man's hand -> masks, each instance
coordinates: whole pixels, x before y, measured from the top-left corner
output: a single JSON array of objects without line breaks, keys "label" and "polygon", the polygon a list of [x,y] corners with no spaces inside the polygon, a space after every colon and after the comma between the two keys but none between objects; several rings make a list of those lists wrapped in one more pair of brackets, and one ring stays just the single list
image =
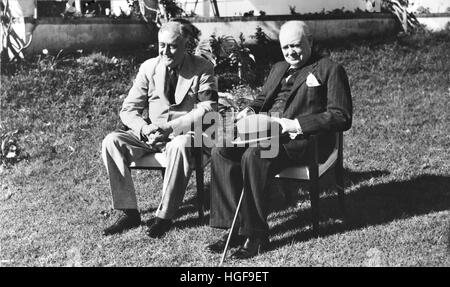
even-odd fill
[{"label": "man's hand", "polygon": [[157,130],[161,135],[161,136],[166,138],[166,140],[169,136],[173,131],[173,130],[169,123],[166,123],[158,125],[158,130]]},{"label": "man's hand", "polygon": [[156,126],[157,128],[155,131],[148,136],[148,142],[147,142],[149,145],[164,144],[169,141],[169,136],[172,132],[173,130],[169,124],[165,123],[166,124],[161,124]]},{"label": "man's hand", "polygon": [[157,126],[153,124],[149,124],[144,126],[143,126],[141,130],[141,135],[149,139],[150,135],[154,133],[158,130],[158,126]]},{"label": "man's hand", "polygon": [[167,137],[163,135],[163,134],[158,131],[155,132],[149,135],[148,139],[147,144],[154,146],[165,144],[166,140],[167,142]]},{"label": "man's hand", "polygon": [[236,121],[237,121],[245,117],[255,113],[253,109],[249,107],[247,107],[241,111],[236,115],[235,120]]},{"label": "man's hand", "polygon": [[280,124],[282,128],[282,133],[293,133],[300,134],[301,132],[301,128],[298,121],[295,119],[293,120],[285,118],[279,118],[273,117],[272,119]]}]

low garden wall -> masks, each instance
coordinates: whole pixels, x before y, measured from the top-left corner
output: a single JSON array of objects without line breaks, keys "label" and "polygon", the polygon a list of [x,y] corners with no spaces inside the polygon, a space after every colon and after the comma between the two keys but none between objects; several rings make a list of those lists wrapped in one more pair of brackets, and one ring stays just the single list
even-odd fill
[{"label": "low garden wall", "polygon": [[257,27],[260,27],[271,40],[278,40],[279,29],[284,22],[291,20],[303,20],[309,25],[316,40],[320,41],[329,40],[340,40],[353,37],[360,38],[367,38],[381,36],[386,36],[396,34],[400,28],[394,16],[390,14],[378,13],[364,13],[363,15],[355,14],[333,15],[281,15],[250,17],[223,17],[218,19],[212,18],[192,18],[191,20],[202,32],[202,37],[207,37],[214,33],[217,35],[231,35],[237,40],[241,32],[245,38],[247,43],[252,44],[255,40],[252,36],[254,35]]},{"label": "low garden wall", "polygon": [[[25,52],[30,54],[39,53],[44,49],[51,51],[84,49],[85,50],[111,50],[137,48],[157,42],[157,27],[153,24],[149,24],[139,20],[131,19],[114,19],[105,17],[69,19],[48,17],[35,20],[27,20],[26,27],[26,34],[33,34],[33,40]],[[231,35],[237,40],[242,32],[247,44],[255,43],[254,35],[257,27],[261,27],[264,33],[273,40],[277,40],[280,26],[288,20],[305,20],[310,26],[316,40],[338,40],[353,37],[363,38],[392,35],[399,31],[399,26],[392,15],[380,13],[369,13],[362,15],[321,15],[307,17],[300,15],[281,15],[250,17],[195,18],[190,19],[202,32],[202,37],[208,37],[212,34],[221,35]]]},{"label": "low garden wall", "polygon": [[157,27],[152,24],[146,24],[141,21],[132,19],[114,19],[105,17],[93,18],[63,19],[65,18],[41,18],[33,21],[27,21],[26,26],[27,34],[32,34],[33,38],[31,44],[24,52],[28,54],[40,53],[44,49],[57,52],[61,49],[68,51],[74,51],[78,49],[91,50],[112,50],[138,48],[147,46],[157,41]]}]

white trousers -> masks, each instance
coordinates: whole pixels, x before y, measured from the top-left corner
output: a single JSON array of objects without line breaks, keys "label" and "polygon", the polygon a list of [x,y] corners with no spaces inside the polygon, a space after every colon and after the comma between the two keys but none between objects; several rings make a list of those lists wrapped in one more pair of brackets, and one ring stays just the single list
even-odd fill
[{"label": "white trousers", "polygon": [[[102,144],[102,157],[109,176],[112,198],[112,204],[114,209],[138,209],[136,194],[129,167],[130,163],[154,151],[145,143],[130,132],[122,131],[116,131],[107,135]],[[191,144],[192,135],[179,135],[166,144],[164,153],[167,161],[167,165],[163,182],[162,199],[156,212],[156,216],[161,218],[168,219],[174,218],[177,211],[182,202],[186,189],[194,164],[194,159]]]}]

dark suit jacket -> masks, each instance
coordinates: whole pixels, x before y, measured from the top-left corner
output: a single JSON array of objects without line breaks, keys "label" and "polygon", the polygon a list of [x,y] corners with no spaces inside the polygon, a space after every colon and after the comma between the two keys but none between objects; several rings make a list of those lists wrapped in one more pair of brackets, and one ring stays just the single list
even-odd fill
[{"label": "dark suit jacket", "polygon": [[[335,132],[348,130],[351,126],[352,120],[352,102],[348,78],[343,67],[326,58],[316,58],[312,57],[306,65],[300,69],[297,75],[286,104],[282,117],[292,119],[298,119],[304,135],[288,141],[283,144],[289,157],[294,160],[300,160],[304,159],[308,149],[308,135],[319,134],[319,160],[324,162],[335,146]],[[261,93],[249,106],[257,112],[268,112],[272,106],[280,88],[280,83],[290,65],[283,61],[275,64],[272,68]],[[319,82],[321,86],[309,87],[306,83],[307,77],[311,72]]]}]

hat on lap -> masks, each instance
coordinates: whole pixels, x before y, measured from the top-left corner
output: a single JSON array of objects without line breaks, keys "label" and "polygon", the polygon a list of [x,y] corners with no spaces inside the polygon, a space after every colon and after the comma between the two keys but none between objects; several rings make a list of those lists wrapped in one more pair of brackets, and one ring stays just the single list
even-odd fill
[{"label": "hat on lap", "polygon": [[231,143],[236,145],[243,144],[259,143],[280,137],[282,129],[281,125],[276,121],[275,121],[269,116],[262,114],[253,114],[239,120],[236,124],[237,134],[237,138],[232,141]]}]

